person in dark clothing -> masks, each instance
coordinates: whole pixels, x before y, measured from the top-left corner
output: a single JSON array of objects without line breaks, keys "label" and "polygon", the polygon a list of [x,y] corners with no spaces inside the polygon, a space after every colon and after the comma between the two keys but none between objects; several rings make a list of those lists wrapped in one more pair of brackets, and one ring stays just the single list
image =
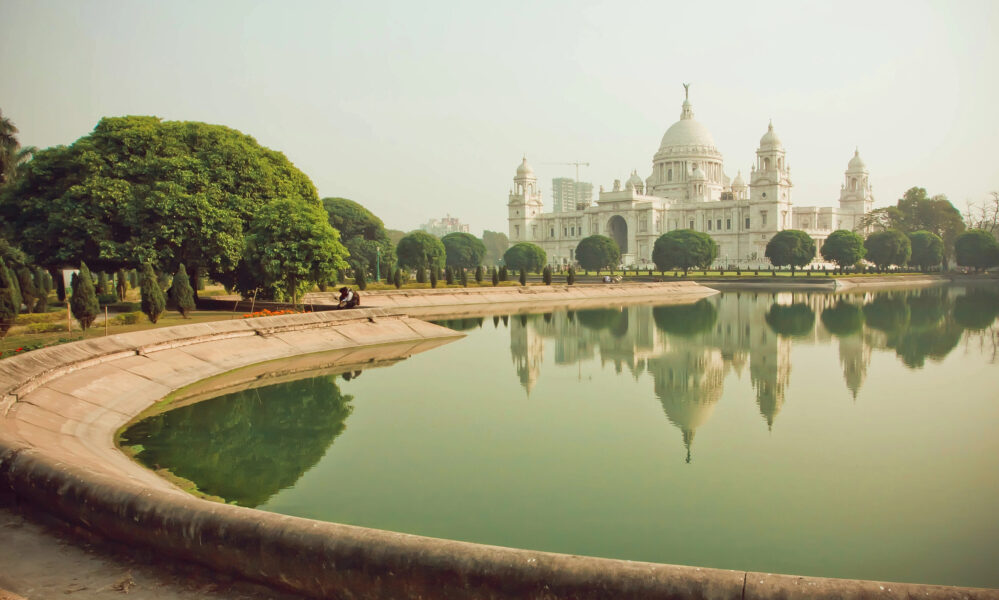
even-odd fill
[{"label": "person in dark clothing", "polygon": [[352,308],[359,305],[359,295],[355,292],[346,287],[342,287],[339,291],[340,292],[338,300],[338,308],[342,309],[345,308]]}]

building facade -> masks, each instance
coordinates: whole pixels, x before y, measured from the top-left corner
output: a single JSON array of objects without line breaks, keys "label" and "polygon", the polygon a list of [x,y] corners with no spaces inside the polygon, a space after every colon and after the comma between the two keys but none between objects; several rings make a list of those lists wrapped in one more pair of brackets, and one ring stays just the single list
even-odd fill
[{"label": "building facade", "polygon": [[718,265],[752,266],[765,263],[764,253],[767,242],[781,229],[806,230],[820,248],[828,234],[837,229],[857,230],[861,218],[874,207],[868,169],[857,151],[849,162],[837,207],[793,207],[791,198],[792,180],[785,149],[771,122],[761,139],[747,184],[740,170],[733,180],[725,174],[723,159],[708,129],[695,118],[688,94],[682,105],[680,119],[667,130],[652,160],[652,173],[643,180],[634,170],[623,186],[617,179],[609,192],[601,186],[596,203],[577,203],[576,210],[545,211],[536,176],[525,158],[517,169],[508,198],[509,239],[513,243],[528,241],[543,247],[551,264],[574,264],[576,247],[582,238],[599,233],[615,240],[622,252],[623,266],[651,267],[654,241],[663,234],[676,229],[692,229],[707,233],[719,244]]},{"label": "building facade", "polygon": [[432,219],[420,226],[420,229],[439,238],[451,233],[459,232],[462,233],[469,233],[469,225],[461,223],[459,219],[448,215],[441,219]]}]

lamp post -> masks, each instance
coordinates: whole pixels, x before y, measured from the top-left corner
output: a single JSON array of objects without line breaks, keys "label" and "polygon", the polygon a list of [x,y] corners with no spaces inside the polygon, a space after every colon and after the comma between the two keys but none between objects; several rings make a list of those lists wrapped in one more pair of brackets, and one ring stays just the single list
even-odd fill
[{"label": "lamp post", "polygon": [[376,283],[380,282],[380,246],[376,246]]}]

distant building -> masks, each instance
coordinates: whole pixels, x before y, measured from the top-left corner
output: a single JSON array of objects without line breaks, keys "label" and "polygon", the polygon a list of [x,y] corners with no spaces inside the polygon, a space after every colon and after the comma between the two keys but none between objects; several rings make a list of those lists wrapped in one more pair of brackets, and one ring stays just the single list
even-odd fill
[{"label": "distant building", "polygon": [[575,210],[566,204],[566,191],[573,187],[553,184],[554,190],[562,190],[562,199],[553,212],[545,212],[536,176],[525,158],[517,169],[508,198],[509,239],[512,244],[527,241],[542,246],[552,264],[573,264],[578,241],[590,235],[601,234],[613,238],[621,249],[623,265],[651,266],[654,241],[666,232],[678,229],[692,229],[707,233],[719,244],[717,264],[749,266],[763,264],[766,244],[779,230],[798,229],[806,231],[820,248],[829,234],[836,229],[859,230],[862,217],[872,209],[873,198],[868,169],[857,151],[849,161],[837,206],[817,207],[791,205],[791,174],[783,145],[771,124],[761,139],[747,184],[740,171],[732,180],[725,174],[721,155],[706,127],[695,119],[689,98],[684,99],[680,119],[667,130],[652,161],[652,173],[644,179],[634,170],[624,184],[616,180],[611,191],[601,188],[596,203],[577,203]]},{"label": "distant building", "polygon": [[451,233],[459,232],[464,233],[469,233],[469,225],[461,223],[459,219],[448,215],[441,219],[430,219],[427,223],[420,226],[420,229],[439,238]]},{"label": "distant building", "polygon": [[586,182],[578,182],[571,178],[556,178],[552,180],[553,200],[553,212],[557,213],[584,210],[592,203],[593,193],[593,184]]}]

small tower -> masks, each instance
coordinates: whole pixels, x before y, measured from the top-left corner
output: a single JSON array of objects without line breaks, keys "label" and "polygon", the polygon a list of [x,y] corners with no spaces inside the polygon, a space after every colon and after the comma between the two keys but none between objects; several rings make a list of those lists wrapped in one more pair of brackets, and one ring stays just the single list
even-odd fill
[{"label": "small tower", "polygon": [[741,171],[740,169],[731,184],[731,188],[733,195],[733,199],[738,200],[742,200],[746,199],[747,187],[741,175]]},{"label": "small tower", "polygon": [[687,197],[693,202],[703,202],[710,199],[711,192],[708,186],[707,178],[699,163],[695,163],[692,171],[689,177],[688,188],[688,193]]},{"label": "small tower", "polygon": [[508,208],[509,234],[510,240],[516,242],[537,239],[532,222],[542,213],[543,207],[541,195],[533,169],[528,163],[525,156],[518,167],[513,181],[514,185],[509,195]]},{"label": "small tower", "polygon": [[874,200],[869,179],[869,172],[857,149],[845,172],[845,179],[841,189],[840,200],[840,222],[838,228],[856,230],[862,217],[872,210]]},{"label": "small tower", "polygon": [[791,228],[792,219],[790,190],[792,186],[784,148],[771,123],[762,138],[757,153],[757,160],[751,173],[750,192],[751,203],[755,205],[752,219],[760,224],[760,230],[776,233],[781,230]]}]

